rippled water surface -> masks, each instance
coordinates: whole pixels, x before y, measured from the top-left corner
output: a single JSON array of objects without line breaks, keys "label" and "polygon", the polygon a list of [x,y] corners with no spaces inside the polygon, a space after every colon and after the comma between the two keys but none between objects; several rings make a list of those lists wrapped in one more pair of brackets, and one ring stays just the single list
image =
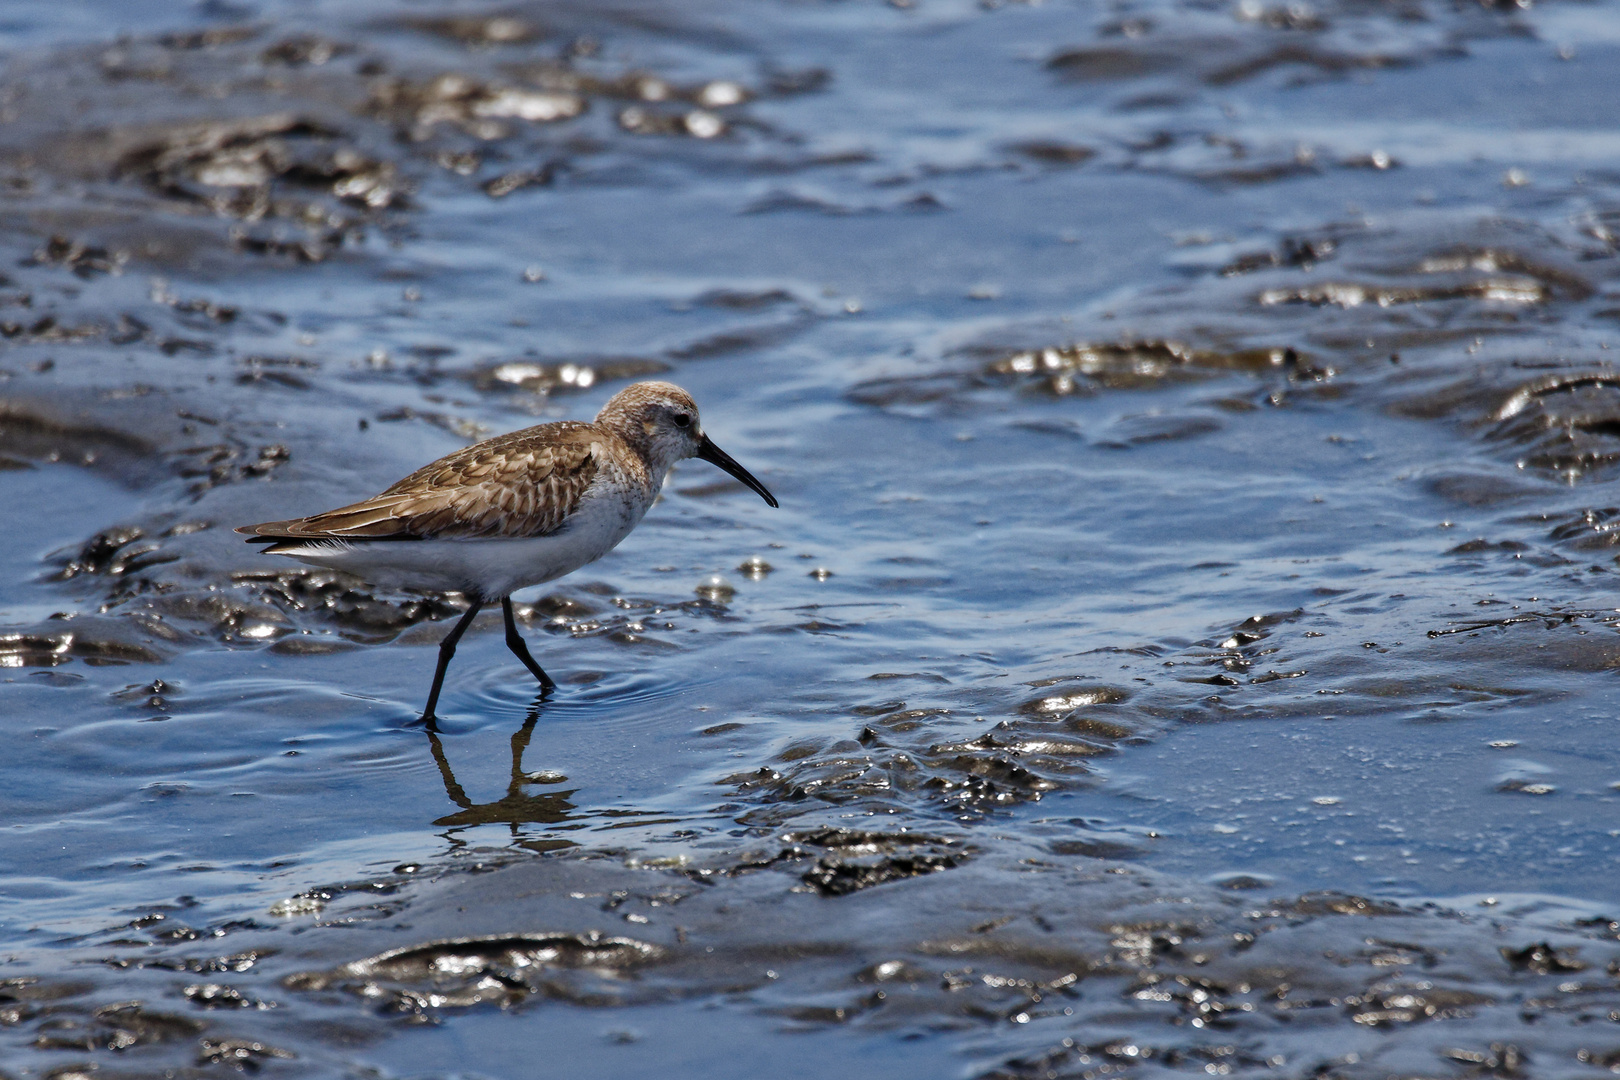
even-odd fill
[{"label": "rippled water surface", "polygon": [[[447,1],[53,5],[19,1],[0,14],[0,706],[4,718],[0,1053],[5,1076],[613,1077],[1596,1076],[1620,1067],[1620,687],[1620,373],[1620,12],[1609,2],[1150,0],[502,4]],[[230,528],[351,502],[471,440],[550,419],[588,419],[617,388],[652,376],[690,388],[712,436],[781,498],[776,511],[703,462],[681,464],[644,524],[601,563],[517,598],[525,632],[561,690],[541,701],[486,613],[461,646],[435,729],[418,720],[438,643],[462,598],[391,593],[255,553]]]}]

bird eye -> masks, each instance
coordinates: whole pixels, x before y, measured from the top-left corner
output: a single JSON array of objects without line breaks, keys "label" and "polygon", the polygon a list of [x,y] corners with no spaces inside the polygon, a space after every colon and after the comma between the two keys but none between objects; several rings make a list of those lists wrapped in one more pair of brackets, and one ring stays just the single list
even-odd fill
[{"label": "bird eye", "polygon": [[682,412],[674,414],[672,419],[675,425],[683,429],[689,427],[692,421],[692,416],[687,413]]}]

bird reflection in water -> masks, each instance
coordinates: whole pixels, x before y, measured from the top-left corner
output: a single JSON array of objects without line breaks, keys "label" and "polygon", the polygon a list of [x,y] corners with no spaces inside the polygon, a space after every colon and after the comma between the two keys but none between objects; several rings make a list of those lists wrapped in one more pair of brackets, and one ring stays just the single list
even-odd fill
[{"label": "bird reflection in water", "polygon": [[431,718],[425,726],[432,756],[439,770],[447,796],[461,811],[436,820],[432,824],[448,828],[445,838],[457,847],[467,846],[457,832],[483,825],[507,825],[519,846],[542,852],[577,846],[573,841],[559,838],[524,838],[524,826],[537,824],[573,828],[575,804],[568,800],[575,790],[530,793],[526,788],[545,781],[523,771],[522,757],[529,744],[543,704],[543,694],[529,708],[523,726],[511,736],[511,773],[505,796],[492,802],[475,803],[458,781],[445,754],[436,723]]}]

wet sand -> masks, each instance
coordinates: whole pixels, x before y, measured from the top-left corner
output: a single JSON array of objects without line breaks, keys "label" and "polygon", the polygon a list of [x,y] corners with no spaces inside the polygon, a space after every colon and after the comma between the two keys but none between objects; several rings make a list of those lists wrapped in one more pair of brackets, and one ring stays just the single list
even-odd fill
[{"label": "wet sand", "polygon": [[[7,720],[0,1065],[6,1076],[532,1076],[968,1076],[1596,1076],[1620,1066],[1616,540],[1620,18],[1610,4],[846,3],[537,6],[416,3],[19,7],[0,50],[0,712]],[[561,692],[540,702],[487,615],[464,641],[434,731],[417,721],[437,643],[464,600],[393,592],[256,554],[230,528],[349,502],[474,439],[549,419],[588,418],[615,389],[654,376],[691,389],[716,440],[779,495],[779,512],[702,462],[682,465],[637,533],[601,563],[517,599],[526,634]]]}]

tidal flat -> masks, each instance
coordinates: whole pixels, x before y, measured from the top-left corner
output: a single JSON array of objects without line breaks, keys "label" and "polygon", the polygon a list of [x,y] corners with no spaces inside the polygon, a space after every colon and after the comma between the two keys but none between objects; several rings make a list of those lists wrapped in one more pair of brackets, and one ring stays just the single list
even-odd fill
[{"label": "tidal flat", "polygon": [[[0,1077],[641,1078],[1597,1077],[1620,1069],[1620,145],[1620,8],[1611,0],[1238,0],[742,0],[13,2],[0,17],[0,797]],[[600,563],[517,597],[521,626],[559,691],[541,700],[488,612],[464,639],[432,729],[419,719],[438,643],[465,600],[392,591],[257,553],[232,528],[351,503],[470,441],[552,419],[588,419],[615,390],[649,377],[690,389],[711,435],[781,499],[780,511],[700,461],[679,467],[641,527]]]}]

